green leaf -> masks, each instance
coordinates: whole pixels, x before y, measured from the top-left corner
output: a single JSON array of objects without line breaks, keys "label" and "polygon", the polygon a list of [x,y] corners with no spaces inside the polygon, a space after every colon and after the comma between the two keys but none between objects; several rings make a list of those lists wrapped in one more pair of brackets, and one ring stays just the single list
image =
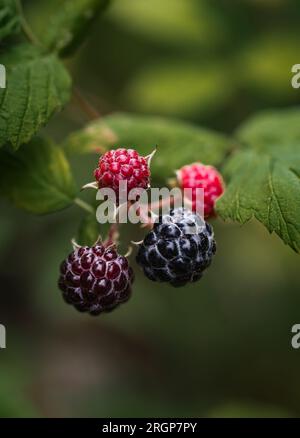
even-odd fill
[{"label": "green leaf", "polygon": [[201,128],[191,124],[172,119],[149,116],[142,116],[130,114],[115,114],[90,123],[85,129],[74,133],[67,140],[65,146],[67,152],[83,154],[91,152],[98,153],[113,147],[135,147],[142,155],[149,155],[157,144],[158,150],[151,164],[152,175],[161,181],[173,175],[175,170],[185,164],[197,161],[217,165],[222,162],[233,146],[232,141],[225,136],[215,132]]},{"label": "green leaf", "polygon": [[300,144],[300,107],[293,107],[288,109],[278,110],[267,110],[255,115],[241,125],[236,134],[237,137],[241,142],[250,144],[257,148],[263,148],[269,145],[273,150],[276,144],[280,149],[283,142],[284,143],[296,143]]},{"label": "green leaf", "polygon": [[19,18],[16,2],[16,0],[0,0],[0,42],[6,38],[19,32],[20,30],[20,16]]},{"label": "green leaf", "polygon": [[96,242],[99,237],[100,233],[100,225],[97,220],[95,214],[89,214],[85,216],[84,217],[81,222],[79,227],[77,241],[79,245],[85,246],[83,245],[91,246]]},{"label": "green leaf", "polygon": [[62,149],[58,148],[48,141],[40,138],[35,138],[30,143],[14,153],[8,150],[2,149],[0,152],[0,195],[12,201],[17,207],[36,214],[44,214],[53,212],[67,207],[71,205],[74,199],[76,193],[76,189],[69,166]]},{"label": "green leaf", "polygon": [[44,55],[36,48],[28,44],[24,44],[13,48],[2,56],[1,61],[6,67],[7,73],[7,87],[4,89],[0,89],[0,146],[9,143],[16,149],[23,143],[27,143],[38,130],[42,126],[48,121],[54,112],[60,110],[70,97],[71,80],[67,72],[55,55],[51,54]]},{"label": "green leaf", "polygon": [[225,193],[217,203],[217,210],[223,219],[232,219],[244,224],[253,217],[257,218],[271,232],[275,232],[282,240],[296,251],[300,251],[300,155],[299,118],[297,118],[297,110],[288,110],[259,115],[244,124],[238,131],[238,135],[245,145],[244,149],[234,155],[228,162],[224,170],[225,176],[229,182]]},{"label": "green leaf", "polygon": [[110,0],[56,0],[52,0],[48,20],[46,31],[41,34],[41,40],[49,50],[58,52],[62,56],[68,55],[74,51],[82,41],[93,22],[106,7]]}]

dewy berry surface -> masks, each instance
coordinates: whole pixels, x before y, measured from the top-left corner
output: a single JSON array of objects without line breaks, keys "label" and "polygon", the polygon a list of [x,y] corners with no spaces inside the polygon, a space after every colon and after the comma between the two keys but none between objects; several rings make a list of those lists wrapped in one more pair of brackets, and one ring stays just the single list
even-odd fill
[{"label": "dewy berry surface", "polygon": [[81,247],[74,250],[61,265],[59,283],[59,287],[62,291],[64,299],[68,304],[72,304],[78,310],[82,312],[88,312],[93,315],[97,315],[103,312],[107,312],[129,299],[131,292],[131,288],[134,278],[133,270],[129,266],[127,258],[118,254],[114,248],[106,248],[102,245],[97,245],[93,247]]},{"label": "dewy berry surface", "polygon": [[111,188],[115,191],[118,201],[120,196],[118,196],[120,181],[127,181],[127,191],[137,188],[147,189],[150,183],[150,171],[147,159],[138,154],[138,152],[132,149],[119,148],[119,149],[109,151],[100,157],[98,165],[94,172],[95,179],[98,183],[99,188],[103,188],[107,187]]},{"label": "dewy berry surface", "polygon": [[224,191],[224,183],[222,177],[218,171],[212,166],[205,165],[200,163],[196,163],[184,166],[177,172],[177,176],[179,184],[182,189],[187,188],[193,189],[192,194],[192,211],[201,211],[201,205],[197,203],[196,194],[196,188],[204,188],[204,216],[207,218],[215,215],[215,211],[214,209],[216,200],[221,196]]},{"label": "dewy berry surface", "polygon": [[176,287],[183,286],[188,283],[198,281],[202,276],[204,270],[209,266],[216,251],[216,245],[213,232],[212,227],[197,215],[186,209],[180,208],[161,217],[159,222],[155,223],[152,231],[148,233],[139,248],[136,260],[143,270],[145,275],[151,280],[161,282],[167,282]]}]

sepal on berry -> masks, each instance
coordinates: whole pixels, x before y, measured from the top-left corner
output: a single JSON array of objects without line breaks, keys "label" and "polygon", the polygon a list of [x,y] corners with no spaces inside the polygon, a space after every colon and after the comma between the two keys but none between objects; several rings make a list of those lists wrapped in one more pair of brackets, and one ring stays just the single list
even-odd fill
[{"label": "sepal on berry", "polygon": [[157,145],[154,150],[148,155],[145,158],[147,162],[149,168],[150,170],[152,160],[157,151]]},{"label": "sepal on berry", "polygon": [[81,190],[92,189],[98,190],[99,186],[98,188],[98,183],[94,181],[89,183],[88,183],[82,186]]}]

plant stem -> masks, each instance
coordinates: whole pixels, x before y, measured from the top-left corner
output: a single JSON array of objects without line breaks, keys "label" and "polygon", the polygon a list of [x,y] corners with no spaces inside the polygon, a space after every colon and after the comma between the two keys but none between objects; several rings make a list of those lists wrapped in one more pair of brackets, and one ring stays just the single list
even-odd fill
[{"label": "plant stem", "polygon": [[95,210],[91,205],[79,198],[75,198],[74,200],[74,204],[75,204],[84,210],[92,214],[96,213],[95,212]]},{"label": "plant stem", "polygon": [[100,117],[100,113],[90,104],[82,94],[80,90],[76,87],[73,88],[74,96],[83,112],[85,113],[90,120],[94,120],[99,118]]},{"label": "plant stem", "polygon": [[33,43],[35,45],[41,45],[40,43],[32,31],[24,15],[24,13],[22,5],[21,0],[16,0],[16,4],[17,8],[20,18],[21,26],[23,31],[29,42]]},{"label": "plant stem", "polygon": [[106,248],[110,246],[115,245],[117,244],[117,240],[119,235],[118,229],[118,225],[119,224],[115,223],[110,226],[110,227],[107,238],[103,243],[103,244]]}]

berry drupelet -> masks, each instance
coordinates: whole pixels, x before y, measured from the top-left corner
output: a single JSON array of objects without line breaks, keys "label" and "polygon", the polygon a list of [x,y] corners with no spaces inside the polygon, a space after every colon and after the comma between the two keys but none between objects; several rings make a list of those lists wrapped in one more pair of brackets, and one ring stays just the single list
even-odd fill
[{"label": "berry drupelet", "polygon": [[196,197],[196,188],[204,188],[204,215],[206,219],[215,215],[215,209],[214,209],[216,200],[224,193],[224,184],[221,174],[212,166],[206,165],[199,163],[195,163],[193,164],[184,166],[179,170],[177,172],[177,177],[179,184],[182,189],[188,188],[192,189],[192,210],[200,212],[202,205],[198,205]]},{"label": "berry drupelet", "polygon": [[129,266],[127,258],[118,254],[116,250],[111,247],[107,248],[102,245],[96,245],[92,247],[79,247],[74,250],[61,265],[58,285],[62,291],[64,299],[68,304],[72,304],[77,310],[95,315],[113,310],[115,307],[129,299],[131,292],[131,287],[134,277],[133,270]]},{"label": "berry drupelet", "polygon": [[213,232],[212,227],[197,215],[183,208],[180,208],[175,210],[171,210],[169,215],[165,215],[160,218],[159,222],[155,223],[152,231],[148,233],[139,248],[136,260],[143,270],[145,275],[151,280],[161,282],[167,282],[176,287],[184,286],[186,283],[198,281],[202,276],[204,270],[209,266],[216,251],[216,245]]},{"label": "berry drupelet", "polygon": [[120,181],[127,181],[127,192],[133,189],[139,188],[146,189],[149,187],[150,181],[150,171],[147,158],[140,156],[136,150],[120,148],[115,150],[110,150],[100,157],[98,166],[94,172],[94,175],[100,189],[106,187],[111,188],[115,191],[117,202],[119,199],[119,191]]}]

